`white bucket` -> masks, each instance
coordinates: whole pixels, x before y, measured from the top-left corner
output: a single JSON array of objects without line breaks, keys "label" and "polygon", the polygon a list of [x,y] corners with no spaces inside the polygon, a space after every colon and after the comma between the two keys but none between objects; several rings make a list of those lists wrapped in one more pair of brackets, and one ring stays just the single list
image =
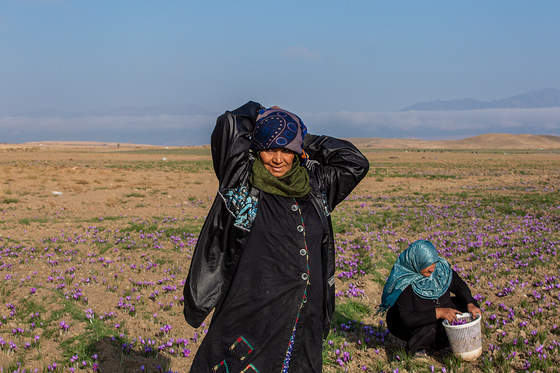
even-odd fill
[{"label": "white bucket", "polygon": [[467,321],[467,324],[456,325],[452,325],[446,320],[443,321],[443,325],[445,329],[452,350],[455,355],[465,361],[473,361],[482,355],[481,326],[481,316],[479,315],[473,320],[472,314],[468,313],[464,313],[460,315],[457,315],[457,319]]}]

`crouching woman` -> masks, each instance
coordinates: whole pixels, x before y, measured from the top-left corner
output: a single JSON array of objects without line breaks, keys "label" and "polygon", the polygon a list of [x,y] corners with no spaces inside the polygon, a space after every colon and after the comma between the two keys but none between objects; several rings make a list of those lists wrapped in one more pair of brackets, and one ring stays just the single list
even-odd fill
[{"label": "crouching woman", "polygon": [[444,319],[450,322],[456,319],[456,315],[464,312],[468,312],[474,315],[481,315],[481,311],[468,286],[450,266],[448,262],[439,256],[433,244],[426,240],[418,240],[401,253],[394,265],[383,290],[382,301],[379,311],[383,312],[387,311],[387,325],[391,334],[406,342],[410,352],[418,357],[425,357],[430,351],[437,351],[450,346],[442,324]]}]

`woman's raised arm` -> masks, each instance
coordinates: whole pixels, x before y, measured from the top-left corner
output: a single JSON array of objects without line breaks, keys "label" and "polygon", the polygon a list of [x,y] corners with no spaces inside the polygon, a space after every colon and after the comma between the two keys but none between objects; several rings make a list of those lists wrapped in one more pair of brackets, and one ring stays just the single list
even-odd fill
[{"label": "woman's raised arm", "polygon": [[250,138],[259,110],[263,107],[258,103],[250,101],[248,103],[232,111],[228,111],[219,117],[211,137],[211,146],[214,170],[221,186],[228,183],[231,178],[240,169],[235,165],[241,165],[247,160],[250,146]]},{"label": "woman's raised arm", "polygon": [[311,160],[315,160],[322,165],[322,181],[326,190],[328,203],[331,210],[347,196],[358,184],[366,175],[369,169],[369,161],[352,143],[348,141],[327,136],[319,136],[307,134],[304,140],[304,149],[308,154]]}]

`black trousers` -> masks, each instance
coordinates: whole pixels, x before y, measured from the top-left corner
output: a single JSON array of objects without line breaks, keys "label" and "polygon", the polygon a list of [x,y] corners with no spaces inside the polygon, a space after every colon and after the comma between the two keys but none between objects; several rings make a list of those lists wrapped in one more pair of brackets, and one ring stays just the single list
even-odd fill
[{"label": "black trousers", "polygon": [[442,324],[442,320],[438,320],[438,322],[410,330],[406,340],[409,351],[413,354],[418,350],[427,349],[440,350],[446,347],[449,347],[449,342],[446,333]]}]

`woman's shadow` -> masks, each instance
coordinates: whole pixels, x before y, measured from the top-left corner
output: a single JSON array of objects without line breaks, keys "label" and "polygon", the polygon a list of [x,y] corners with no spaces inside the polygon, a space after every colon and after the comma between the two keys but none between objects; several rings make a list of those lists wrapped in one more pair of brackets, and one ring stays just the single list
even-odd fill
[{"label": "woman's shadow", "polygon": [[150,373],[154,372],[161,373],[168,372],[171,361],[169,358],[159,353],[157,345],[151,345],[146,349],[147,345],[137,341],[131,344],[127,343],[120,343],[117,339],[106,337],[92,343],[92,350],[97,351],[99,370],[104,373],[120,373],[143,372]]}]

